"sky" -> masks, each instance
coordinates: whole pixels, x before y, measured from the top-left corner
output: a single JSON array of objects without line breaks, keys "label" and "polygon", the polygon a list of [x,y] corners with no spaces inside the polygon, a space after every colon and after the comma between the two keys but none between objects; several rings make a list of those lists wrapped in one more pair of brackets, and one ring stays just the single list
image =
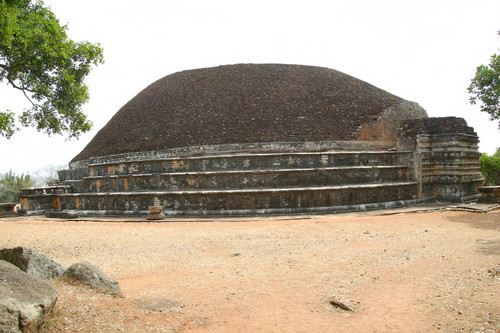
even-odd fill
[{"label": "sky", "polygon": [[[167,75],[184,70],[240,63],[276,63],[321,66],[341,71],[405,99],[416,102],[425,109],[430,117],[456,116],[464,118],[479,134],[479,150],[492,155],[500,144],[500,130],[477,105],[470,105],[467,88],[477,66],[489,63],[490,56],[500,52],[500,1],[496,0],[339,0],[322,1],[266,0],[239,1],[235,0],[145,0],[139,1],[119,0],[45,0],[62,24],[67,25],[69,37],[74,40],[98,43],[103,47],[105,63],[94,68],[85,81],[89,88],[90,100],[82,109],[94,123],[93,130],[81,136],[79,140],[68,141],[64,136],[48,136],[31,128],[24,128],[9,140],[0,137],[0,172],[32,173],[55,167],[65,168],[70,160],[77,155],[122,106],[150,84]],[[29,103],[21,93],[9,87],[3,81],[0,85],[0,108],[21,112]]]}]

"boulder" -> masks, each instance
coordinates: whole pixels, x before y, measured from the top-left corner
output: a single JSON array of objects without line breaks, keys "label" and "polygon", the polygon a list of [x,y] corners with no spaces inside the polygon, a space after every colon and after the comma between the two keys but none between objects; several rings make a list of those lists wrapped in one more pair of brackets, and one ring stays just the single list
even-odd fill
[{"label": "boulder", "polygon": [[5,249],[0,250],[0,260],[5,260],[16,266],[23,271],[35,277],[47,280],[52,280],[61,276],[67,268],[53,261],[42,254],[35,251],[30,248],[22,247],[15,247],[17,248]]},{"label": "boulder", "polygon": [[24,272],[17,267],[6,261],[0,260],[0,332],[11,333],[16,332],[37,332],[39,331],[57,300],[57,291],[45,281],[30,275]]},{"label": "boulder", "polygon": [[83,261],[72,265],[64,272],[63,277],[70,279],[75,280],[82,283],[102,289],[111,293],[115,295],[122,296],[121,290],[117,281],[103,272],[103,271],[94,265],[88,262]]}]

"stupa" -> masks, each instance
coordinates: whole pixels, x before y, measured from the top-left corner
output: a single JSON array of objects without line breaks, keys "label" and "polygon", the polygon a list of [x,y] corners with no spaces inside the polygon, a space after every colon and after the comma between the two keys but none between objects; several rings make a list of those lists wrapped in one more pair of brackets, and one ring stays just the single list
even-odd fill
[{"label": "stupa", "polygon": [[215,215],[315,213],[371,209],[413,204],[427,200],[467,200],[477,196],[477,188],[482,182],[478,161],[477,136],[461,117],[428,118],[426,111],[417,104],[398,97],[353,77],[332,69],[310,66],[274,64],[238,64],[178,72],[167,76],[153,83],[124,105],[69,164],[69,169],[59,171],[59,184],[51,187],[26,189],[21,194],[23,208],[35,213],[50,210],[76,211],[80,214],[98,215],[147,214],[148,206],[162,206],[166,215]]}]

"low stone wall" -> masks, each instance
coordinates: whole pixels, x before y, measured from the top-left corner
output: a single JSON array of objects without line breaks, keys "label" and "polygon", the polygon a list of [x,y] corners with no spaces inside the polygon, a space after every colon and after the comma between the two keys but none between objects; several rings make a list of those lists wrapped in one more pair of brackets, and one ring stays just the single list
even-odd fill
[{"label": "low stone wall", "polygon": [[21,192],[25,195],[56,195],[71,192],[71,187],[66,185],[57,185],[55,186],[37,187],[23,188]]},{"label": "low stone wall", "polygon": [[36,187],[22,189],[20,196],[21,206],[24,209],[30,211],[43,212],[46,210],[61,209],[61,195],[72,192],[72,187],[67,185],[57,185],[59,186]]}]

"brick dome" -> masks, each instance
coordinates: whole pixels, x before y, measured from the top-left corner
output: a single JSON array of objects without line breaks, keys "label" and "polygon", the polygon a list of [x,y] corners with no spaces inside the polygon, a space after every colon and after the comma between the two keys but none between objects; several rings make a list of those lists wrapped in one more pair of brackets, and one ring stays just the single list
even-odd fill
[{"label": "brick dome", "polygon": [[377,140],[390,140],[401,120],[426,117],[426,112],[415,103],[411,103],[367,83],[333,69],[309,66],[274,64],[239,64],[183,71],[169,75],[153,83],[124,105],[72,161],[79,161],[99,156],[193,146],[241,143]]}]

